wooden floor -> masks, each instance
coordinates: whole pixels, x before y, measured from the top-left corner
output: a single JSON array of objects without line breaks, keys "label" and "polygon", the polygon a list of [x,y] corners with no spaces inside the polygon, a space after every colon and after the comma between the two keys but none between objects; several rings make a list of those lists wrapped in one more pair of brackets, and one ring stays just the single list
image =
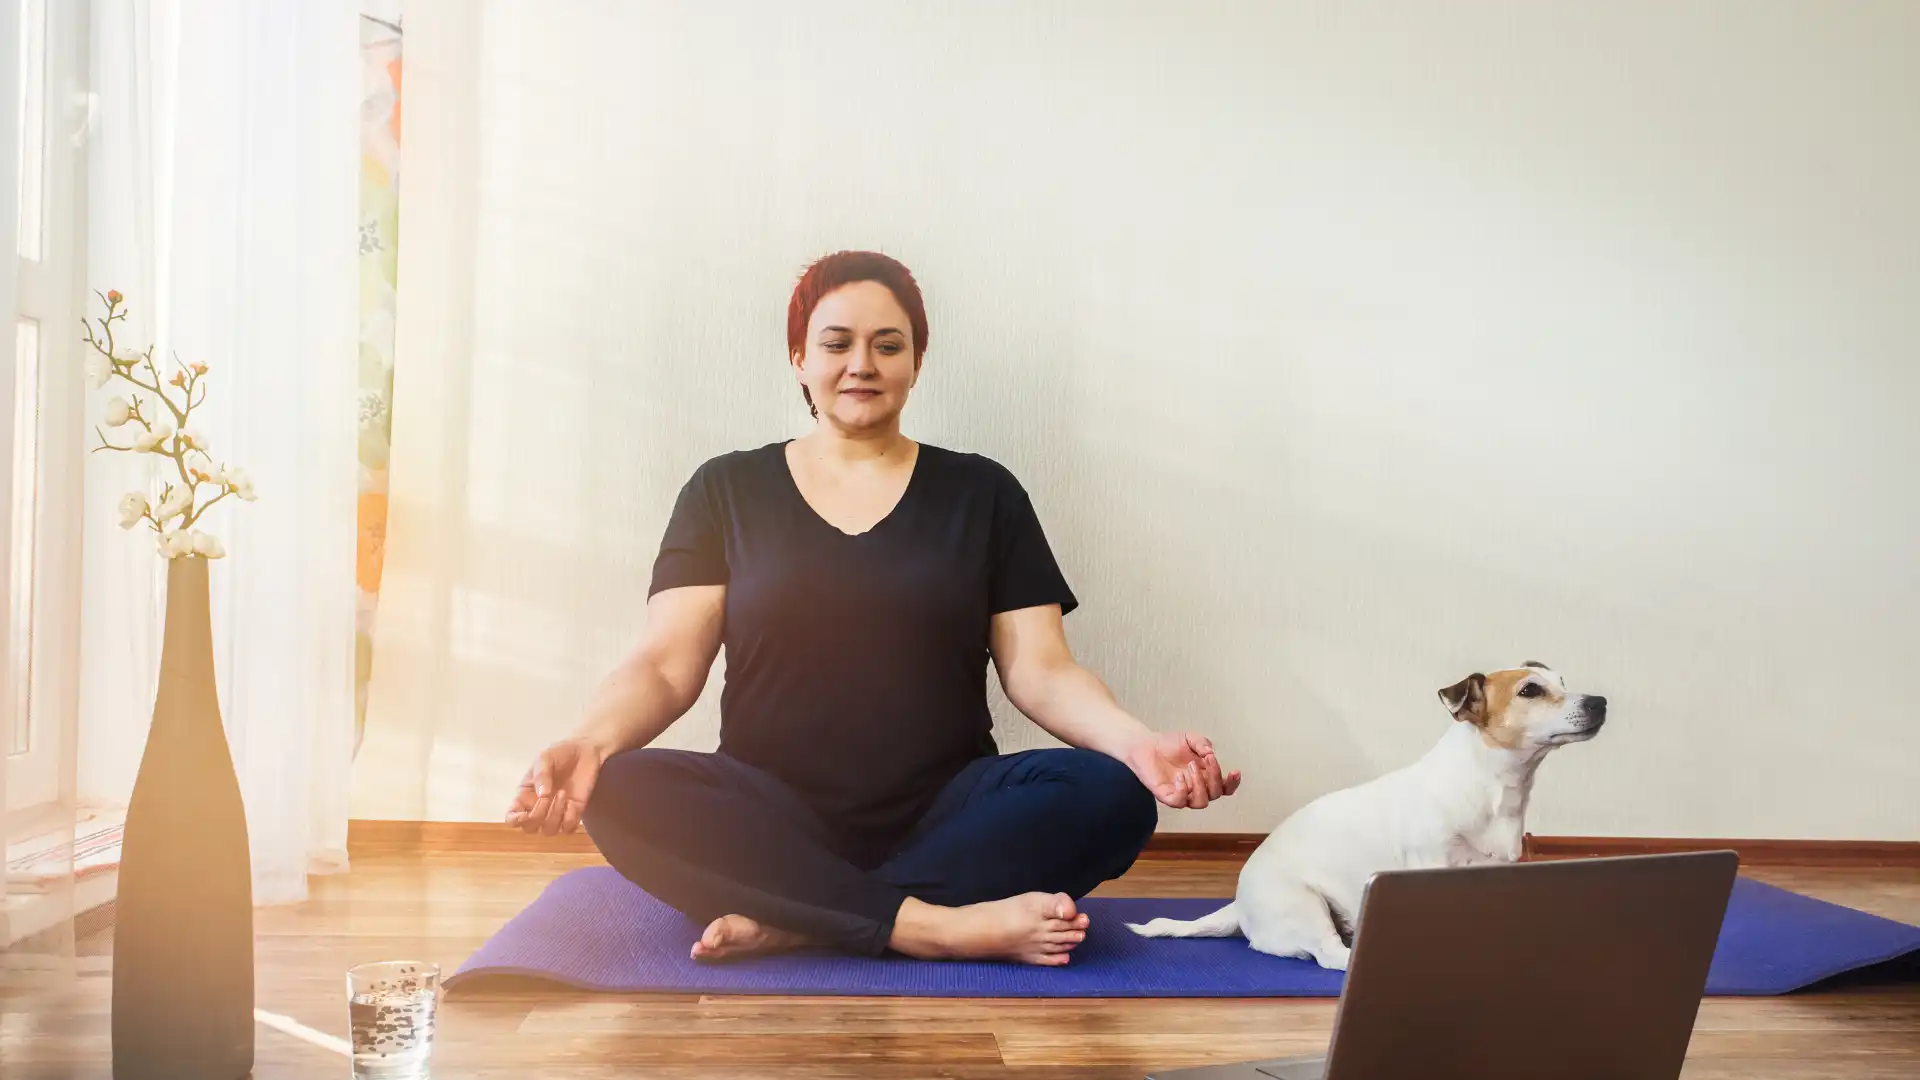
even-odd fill
[{"label": "wooden floor", "polygon": [[[1333,1013],[1332,1000],[957,1001],[593,996],[528,988],[475,997],[460,995],[442,1004],[433,1073],[436,1078],[770,1077],[795,1078],[1138,1078],[1154,1068],[1323,1051]],[[426,958],[452,970],[559,872],[598,861],[594,856],[517,854],[363,857],[349,876],[319,881],[315,897],[301,907],[260,912],[258,1004],[326,1034],[344,1036],[343,970],[371,959]],[[1819,993],[1772,999],[1708,1000],[1700,1012],[1686,1077],[1707,1078],[1920,1077],[1920,986]],[[59,1001],[0,1006],[0,1075],[9,1080],[64,1080],[107,1076],[109,976],[100,970]],[[1920,869],[1759,869],[1757,878],[1906,921],[1920,923]],[[1231,891],[1233,863],[1169,860],[1149,861],[1103,891],[1113,895],[1225,895]],[[256,1075],[260,1079],[346,1077],[344,1059],[276,1031],[260,1029]]]}]

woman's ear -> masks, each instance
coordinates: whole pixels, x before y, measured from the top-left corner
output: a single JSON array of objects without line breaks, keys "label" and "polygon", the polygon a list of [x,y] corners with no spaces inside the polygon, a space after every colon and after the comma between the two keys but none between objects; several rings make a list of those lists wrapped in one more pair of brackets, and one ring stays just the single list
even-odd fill
[{"label": "woman's ear", "polygon": [[810,416],[818,417],[817,407],[813,401],[810,391],[806,383],[804,372],[804,352],[800,350],[790,351],[790,362],[791,368],[802,391],[803,399],[807,405]]}]

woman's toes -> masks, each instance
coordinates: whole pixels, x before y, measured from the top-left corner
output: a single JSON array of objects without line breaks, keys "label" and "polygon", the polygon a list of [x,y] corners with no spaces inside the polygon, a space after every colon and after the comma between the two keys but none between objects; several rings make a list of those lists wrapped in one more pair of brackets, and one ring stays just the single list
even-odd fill
[{"label": "woman's toes", "polygon": [[712,953],[724,949],[731,936],[727,916],[712,921],[704,930],[696,948],[699,952]]},{"label": "woman's toes", "polygon": [[739,915],[727,915],[713,921],[704,931],[700,939],[691,950],[693,959],[721,959],[740,951],[747,951],[760,947],[767,933],[758,923]]},{"label": "woman's toes", "polygon": [[1078,913],[1065,918],[1049,916],[1047,920],[1048,929],[1061,931],[1070,930],[1085,930],[1090,924],[1090,918],[1085,913]]}]

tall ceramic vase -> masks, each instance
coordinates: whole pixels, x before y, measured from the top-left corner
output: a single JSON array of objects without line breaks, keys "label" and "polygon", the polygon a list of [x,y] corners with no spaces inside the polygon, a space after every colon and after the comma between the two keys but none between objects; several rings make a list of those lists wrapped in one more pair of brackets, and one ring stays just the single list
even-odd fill
[{"label": "tall ceramic vase", "polygon": [[219,710],[210,623],[208,560],[195,555],[169,559],[163,653],[151,728],[128,808],[115,911],[111,1028],[115,1080],[241,1080],[251,1072],[254,1059],[254,946],[249,840],[241,793]]}]

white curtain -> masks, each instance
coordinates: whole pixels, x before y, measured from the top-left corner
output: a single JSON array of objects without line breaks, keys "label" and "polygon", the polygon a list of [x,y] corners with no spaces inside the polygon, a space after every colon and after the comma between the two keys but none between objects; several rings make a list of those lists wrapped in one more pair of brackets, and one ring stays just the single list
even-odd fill
[{"label": "white curtain", "polygon": [[[17,137],[18,109],[0,109],[0,207],[15,206],[18,168]],[[17,4],[0,5],[0,42],[8,45],[0,51],[0,93],[14,94],[19,83],[18,50],[10,46],[20,32]],[[0,300],[7,312],[15,311],[15,214],[0,214]],[[15,358],[3,368],[5,377],[0,379],[0,447],[12,448],[15,428],[13,421]],[[0,865],[0,949],[11,941],[10,875]],[[5,852],[5,838],[11,835],[8,825],[7,769],[0,766],[0,856]],[[0,506],[12,505],[12,453],[7,454],[8,467],[0,470]],[[10,619],[0,620],[0,658],[9,655]],[[11,529],[0,530],[0,553],[8,556],[5,565],[12,566]],[[0,578],[0,599],[6,600],[9,612],[13,605],[9,574]],[[12,987],[12,972],[0,967],[0,990]],[[10,733],[10,720],[0,724],[0,732]]]},{"label": "white curtain", "polygon": [[[73,898],[73,821],[71,756],[61,755],[54,803],[34,807],[32,819],[9,821],[9,810],[22,800],[7,793],[16,682],[29,676],[25,665],[17,662],[16,651],[31,645],[17,638],[14,618],[0,618],[0,698],[9,708],[0,710],[0,1010],[36,1008],[35,995],[59,991],[70,984],[74,975]],[[34,425],[18,423],[36,408],[35,379],[19,380],[21,368],[35,365],[34,357],[16,352],[14,339],[17,269],[16,207],[20,110],[12,104],[23,82],[16,36],[26,33],[18,2],[0,3],[0,91],[9,103],[0,113],[0,235],[0,311],[8,312],[0,347],[0,471],[0,511],[14,507],[18,487],[35,483],[20,463],[35,461],[36,453],[23,454],[22,435],[31,440]],[[15,533],[9,513],[0,512],[0,566],[10,568],[0,576],[0,609],[11,614],[24,598],[12,591],[22,583],[12,567],[33,554],[14,549]]]},{"label": "white curtain", "polygon": [[[667,222],[655,207],[601,205],[605,234],[558,228],[537,210],[598,193],[571,174],[576,165],[527,157],[526,130],[627,109],[613,102],[561,102],[554,80],[572,62],[562,42],[583,28],[592,8],[409,0],[407,10],[403,258],[400,263],[387,543],[364,741],[354,768],[355,818],[497,821],[534,749],[570,728],[597,680],[632,641],[644,606],[645,569],[673,491],[707,448],[766,434],[805,416],[796,394],[752,400],[708,371],[703,384],[726,403],[693,415],[692,399],[642,398],[650,387],[682,377],[663,368],[635,373],[653,342],[628,335],[673,295],[648,295],[618,274],[599,277],[607,254],[637,222]],[[778,310],[790,265],[762,264],[771,279],[738,290],[762,315]],[[679,724],[666,740],[706,749],[716,730],[711,716]],[[590,311],[592,344],[555,325]],[[660,106],[634,97],[637,132]],[[689,425],[703,427],[707,441],[671,438]],[[778,341],[770,321],[754,344]],[[770,383],[780,380],[776,344]],[[512,44],[531,34],[524,56]]]},{"label": "white curtain", "polygon": [[[230,554],[214,567],[212,601],[220,701],[250,820],[256,904],[304,900],[309,873],[343,869],[352,742],[357,360],[358,4],[346,0],[100,0],[94,6],[92,68],[100,100],[90,156],[88,289],[120,289],[132,313],[123,332],[163,356],[209,364],[211,389],[200,413],[217,459],[245,469],[257,485],[258,501],[217,507],[205,521]],[[104,801],[124,800],[133,783],[151,711],[161,634],[163,566],[147,538],[115,528],[112,507],[122,493],[147,487],[146,468],[130,455],[94,455],[88,464],[80,763],[82,795]]]}]

